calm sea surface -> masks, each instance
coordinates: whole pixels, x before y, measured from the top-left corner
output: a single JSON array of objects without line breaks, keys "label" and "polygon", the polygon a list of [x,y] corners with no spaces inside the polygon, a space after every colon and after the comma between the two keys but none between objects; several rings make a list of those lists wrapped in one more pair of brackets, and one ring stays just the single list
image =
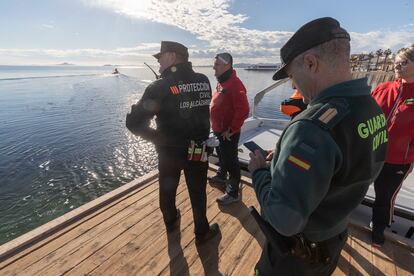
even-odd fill
[{"label": "calm sea surface", "polygon": [[[111,75],[113,67],[55,66],[0,66],[0,245],[110,191],[156,168],[157,164],[157,157],[152,144],[130,134],[125,127],[125,117],[130,108],[142,95],[145,88],[155,77],[147,68],[119,67],[120,75]],[[266,95],[259,106],[258,115],[262,117],[279,118],[284,117],[278,110],[279,103],[291,94],[290,84],[286,84],[278,89]],[[270,72],[249,71],[238,69],[238,74],[248,90],[248,97],[251,104],[256,93],[273,83]],[[206,74],[214,87],[216,83],[212,68],[196,67],[196,71]]]}]

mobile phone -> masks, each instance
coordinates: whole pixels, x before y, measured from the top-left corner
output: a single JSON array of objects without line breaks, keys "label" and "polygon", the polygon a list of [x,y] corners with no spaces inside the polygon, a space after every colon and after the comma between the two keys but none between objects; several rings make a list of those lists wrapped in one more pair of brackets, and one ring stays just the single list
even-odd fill
[{"label": "mobile phone", "polygon": [[265,159],[267,157],[268,153],[258,145],[254,142],[253,141],[249,141],[243,144],[243,145],[252,152],[256,152],[254,151],[259,150]]}]

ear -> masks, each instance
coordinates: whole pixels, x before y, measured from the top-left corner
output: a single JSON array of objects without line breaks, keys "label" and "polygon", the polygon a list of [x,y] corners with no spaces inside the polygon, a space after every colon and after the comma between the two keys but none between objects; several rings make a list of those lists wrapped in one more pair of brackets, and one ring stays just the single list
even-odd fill
[{"label": "ear", "polygon": [[311,53],[304,55],[304,65],[305,69],[312,73],[315,73],[318,69],[319,65],[319,61],[317,57],[313,54],[309,54]]},{"label": "ear", "polygon": [[175,52],[171,52],[171,61],[174,65],[175,64],[177,60],[177,56]]}]

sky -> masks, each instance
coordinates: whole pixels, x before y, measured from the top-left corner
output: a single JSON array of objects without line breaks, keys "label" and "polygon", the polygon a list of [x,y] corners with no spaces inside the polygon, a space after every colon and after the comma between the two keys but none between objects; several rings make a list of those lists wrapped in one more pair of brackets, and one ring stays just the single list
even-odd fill
[{"label": "sky", "polygon": [[190,60],[196,65],[211,65],[216,53],[226,51],[233,55],[235,63],[278,63],[280,49],[298,28],[307,22],[320,17],[330,16],[338,20],[344,28],[351,32],[351,53],[364,53],[389,48],[394,52],[403,47],[414,43],[414,0],[345,0],[291,0],[287,1],[271,0],[0,0],[0,65],[50,65],[66,62],[79,65],[101,65],[106,64],[129,65],[156,64],[156,60],[151,56],[159,51],[161,40],[177,41],[187,46],[190,52]]}]

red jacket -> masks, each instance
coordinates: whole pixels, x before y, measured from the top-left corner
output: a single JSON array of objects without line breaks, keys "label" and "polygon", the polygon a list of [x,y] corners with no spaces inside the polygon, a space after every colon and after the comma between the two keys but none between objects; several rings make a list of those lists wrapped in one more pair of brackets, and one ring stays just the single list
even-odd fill
[{"label": "red jacket", "polygon": [[211,126],[214,132],[221,133],[230,128],[233,134],[234,133],[240,132],[240,129],[249,113],[249,105],[246,94],[246,89],[241,81],[237,76],[235,70],[233,70],[232,74],[226,81],[217,84],[216,90],[213,93],[210,109],[210,114]]},{"label": "red jacket", "polygon": [[387,119],[388,139],[388,150],[386,160],[387,163],[398,164],[407,164],[414,163],[414,83],[402,83],[400,79],[392,82],[386,82],[381,84],[371,92],[372,95],[382,109]]}]

